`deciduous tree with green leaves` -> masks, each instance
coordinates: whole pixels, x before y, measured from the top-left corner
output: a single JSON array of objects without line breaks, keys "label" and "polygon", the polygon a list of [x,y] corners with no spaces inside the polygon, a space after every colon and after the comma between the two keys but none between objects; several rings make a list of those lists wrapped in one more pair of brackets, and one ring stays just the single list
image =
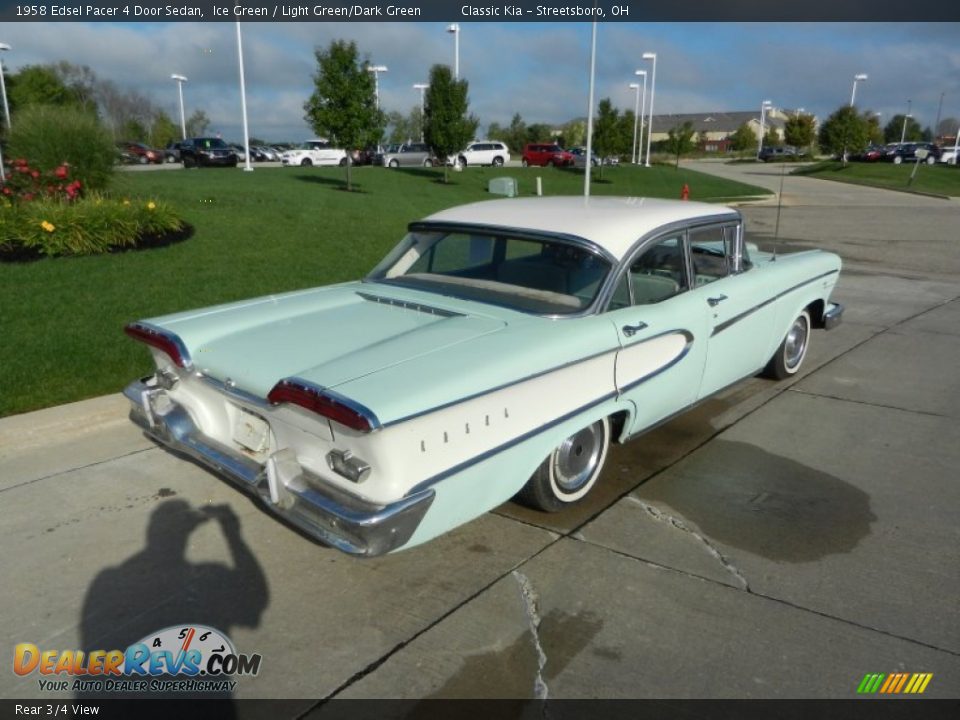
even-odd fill
[{"label": "deciduous tree with green leaves", "polygon": [[425,98],[424,134],[425,140],[444,167],[444,183],[448,183],[448,173],[445,159],[463,149],[474,137],[479,123],[476,118],[468,114],[468,83],[465,79],[455,80],[449,67],[445,65],[434,65],[430,70],[429,85]]},{"label": "deciduous tree with green leaves", "polygon": [[797,113],[787,118],[784,127],[784,137],[787,144],[795,147],[801,150],[808,148],[813,142],[815,138],[815,127],[814,116],[806,113]]},{"label": "deciduous tree with green leaves", "polygon": [[821,150],[834,155],[840,156],[846,164],[847,153],[859,153],[866,147],[869,141],[868,125],[862,116],[852,107],[844,105],[831,114],[821,126],[818,139]]},{"label": "deciduous tree with green leaves", "polygon": [[354,41],[333,40],[325,50],[316,48],[317,71],[313,78],[315,89],[304,105],[305,119],[317,135],[325,137],[336,146],[347,150],[346,177],[346,190],[352,191],[352,150],[378,144],[382,136],[385,125],[384,114],[377,108],[374,74],[368,71],[369,57],[361,60]]},{"label": "deciduous tree with green leaves", "polygon": [[668,131],[668,138],[665,146],[668,152],[675,155],[675,167],[679,168],[679,160],[682,155],[690,152],[694,147],[693,137],[695,133],[692,122],[687,121],[680,125],[676,125]]},{"label": "deciduous tree with green leaves", "polygon": [[884,137],[886,142],[900,142],[902,136],[905,142],[913,142],[923,140],[923,130],[919,123],[913,118],[908,116],[906,119],[906,131],[904,134],[904,120],[905,116],[901,113],[893,116],[884,128]]},{"label": "deciduous tree with green leaves", "polygon": [[597,158],[599,167],[599,179],[603,180],[603,158],[615,153],[620,139],[620,117],[619,110],[613,107],[610,98],[604,98],[599,103],[597,116],[594,125],[591,152]]},{"label": "deciduous tree with green leaves", "polygon": [[735,132],[728,137],[731,148],[737,152],[742,153],[755,147],[757,142],[757,136],[747,123],[742,123]]}]

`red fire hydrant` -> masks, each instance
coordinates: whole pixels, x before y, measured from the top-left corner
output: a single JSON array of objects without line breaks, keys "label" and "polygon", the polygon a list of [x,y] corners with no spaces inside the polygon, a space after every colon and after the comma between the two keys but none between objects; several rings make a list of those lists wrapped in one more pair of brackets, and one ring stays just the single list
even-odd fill
[{"label": "red fire hydrant", "polygon": [[685,183],[682,188],[681,193],[681,200],[689,200],[690,192],[689,185]]}]

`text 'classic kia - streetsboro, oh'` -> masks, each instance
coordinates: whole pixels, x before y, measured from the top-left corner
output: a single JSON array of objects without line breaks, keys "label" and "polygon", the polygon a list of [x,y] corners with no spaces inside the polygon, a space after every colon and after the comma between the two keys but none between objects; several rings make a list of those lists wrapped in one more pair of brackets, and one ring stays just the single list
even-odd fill
[{"label": "text 'classic kia - streetsboro, oh'", "polygon": [[780,380],[798,372],[814,329],[839,324],[843,307],[829,301],[842,263],[836,255],[817,250],[774,256],[744,244],[742,218],[736,210],[702,203],[632,198],[553,197],[492,200],[449,209],[410,225],[408,234],[365,279],[129,323],[126,334],[150,346],[157,372],[126,387],[134,419],[150,437],[205,464],[260,499],[267,508],[313,536],[350,554],[377,555],[425,542],[513,498],[544,511],[559,511],[583,498],[599,479],[611,441],[623,442],[731,384],[761,371]]}]

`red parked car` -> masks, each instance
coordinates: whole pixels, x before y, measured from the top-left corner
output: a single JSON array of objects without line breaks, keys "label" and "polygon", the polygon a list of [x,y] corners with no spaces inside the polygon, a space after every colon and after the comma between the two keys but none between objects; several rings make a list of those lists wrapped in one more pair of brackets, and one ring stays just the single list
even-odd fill
[{"label": "red parked car", "polygon": [[164,151],[151,148],[141,143],[133,142],[119,142],[117,145],[122,157],[126,162],[142,164],[155,163],[162,163],[164,160]]},{"label": "red parked car", "polygon": [[531,165],[540,166],[572,166],[574,162],[574,155],[555,144],[547,143],[529,143],[523,148],[522,159],[522,165],[526,167]]}]

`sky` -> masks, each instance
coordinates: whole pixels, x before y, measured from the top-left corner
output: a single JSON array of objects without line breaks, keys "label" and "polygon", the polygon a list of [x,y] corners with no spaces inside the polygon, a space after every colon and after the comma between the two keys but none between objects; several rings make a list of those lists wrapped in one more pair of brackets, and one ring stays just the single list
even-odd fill
[{"label": "sky", "polygon": [[[960,23],[603,23],[599,24],[595,100],[609,97],[620,109],[633,109],[637,92],[628,88],[636,69],[651,69],[641,56],[646,51],[657,53],[655,114],[755,110],[768,98],[777,108],[802,108],[822,118],[849,101],[854,74],[865,73],[870,77],[857,85],[857,106],[881,113],[881,125],[908,107],[922,126],[933,126],[943,93],[942,117],[960,118]],[[187,114],[202,108],[211,119],[210,132],[219,132],[229,140],[243,139],[235,23],[57,23],[0,24],[0,40],[13,48],[2,56],[7,74],[25,65],[65,61],[90,66],[98,76],[145,94],[176,119],[179,114],[176,84],[169,77],[174,72],[190,78],[183,90]],[[453,64],[455,42],[442,23],[242,23],[250,135],[272,141],[299,141],[315,135],[303,119],[303,104],[313,90],[314,50],[336,39],[355,40],[362,55],[389,68],[380,77],[381,108],[406,112],[419,106],[419,92],[411,86],[426,81],[433,63]],[[589,23],[460,23],[460,75],[469,81],[470,111],[479,118],[481,137],[491,122],[507,124],[516,112],[528,123],[559,124],[587,114],[591,27]]]}]

